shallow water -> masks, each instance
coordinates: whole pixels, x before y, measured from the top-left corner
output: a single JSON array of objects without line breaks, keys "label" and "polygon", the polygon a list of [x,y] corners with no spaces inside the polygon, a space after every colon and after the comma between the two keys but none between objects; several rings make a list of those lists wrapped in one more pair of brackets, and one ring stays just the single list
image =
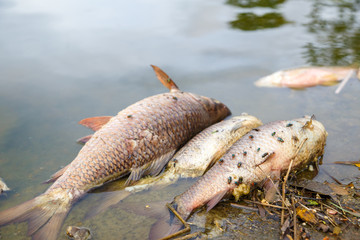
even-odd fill
[{"label": "shallow water", "polygon": [[[76,123],[80,120],[89,116],[113,115],[130,104],[145,97],[167,91],[157,80],[149,65],[154,64],[164,69],[176,82],[182,90],[197,93],[218,99],[227,104],[235,115],[245,112],[256,116],[265,122],[282,119],[290,119],[313,114],[324,124],[329,134],[322,165],[317,180],[322,181],[332,181],[328,174],[345,183],[360,177],[360,172],[356,167],[333,165],[334,161],[353,161],[359,159],[360,130],[359,79],[351,79],[340,94],[333,93],[338,86],[310,88],[302,91],[287,89],[256,88],[253,83],[259,78],[281,69],[307,65],[348,65],[360,63],[360,1],[319,1],[289,0],[267,1],[226,1],[163,1],[140,0],[130,1],[84,1],[5,0],[0,3],[0,175],[12,190],[5,196],[0,196],[0,210],[4,209],[29,199],[43,192],[48,186],[41,183],[61,167],[72,161],[81,147],[75,140],[91,132]],[[92,229],[96,239],[141,239],[145,238],[154,219],[126,212],[118,208],[89,220],[84,220],[84,214],[102,197],[103,193],[92,194],[76,205],[67,218],[59,239],[67,239],[64,233],[66,225],[84,225]],[[192,183],[188,179],[174,186],[158,191],[150,191],[130,197],[125,202],[167,200],[182,192]],[[20,224],[0,228],[0,236],[4,239],[26,239],[26,224]],[[266,233],[257,232],[258,237],[266,239]]]}]

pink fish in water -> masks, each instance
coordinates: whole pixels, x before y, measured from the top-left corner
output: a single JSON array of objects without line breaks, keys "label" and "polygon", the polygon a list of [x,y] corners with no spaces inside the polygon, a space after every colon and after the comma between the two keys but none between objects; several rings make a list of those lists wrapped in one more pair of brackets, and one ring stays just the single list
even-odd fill
[{"label": "pink fish in water", "polygon": [[128,183],[135,181],[146,175],[157,175],[178,148],[203,129],[223,119],[230,114],[230,110],[221,102],[207,97],[180,91],[173,81],[162,71],[158,67],[153,66],[155,72],[162,83],[169,88],[170,92],[149,97],[135,103],[121,111],[115,117],[100,117],[83,120],[81,123],[96,130],[95,134],[85,140],[86,143],[77,156],[68,166],[54,174],[48,182],[54,182],[44,193],[33,199],[4,211],[0,212],[0,226],[7,224],[28,221],[28,235],[37,240],[56,240],[61,225],[74,203],[83,197],[89,191],[109,181],[128,175]]},{"label": "pink fish in water", "polygon": [[[269,123],[252,130],[236,142],[234,144],[208,172],[186,191],[179,196],[175,197],[171,205],[185,221],[195,209],[207,204],[209,210],[213,208],[224,196],[231,194],[237,199],[242,195],[248,194],[252,186],[257,183],[261,183],[269,177],[277,179],[288,170],[291,160],[293,159],[293,169],[298,169],[316,159],[323,154],[327,133],[323,125],[319,122],[308,117],[286,121],[278,121]],[[183,226],[178,219],[174,218],[169,226],[163,218],[157,222],[152,229],[150,235],[151,240],[166,236],[179,230]]]},{"label": "pink fish in water", "polygon": [[300,88],[304,88],[311,87],[319,85],[333,85],[344,79],[349,78],[355,73],[360,80],[360,72],[356,68],[348,67],[303,67],[301,68],[285,70],[278,71],[268,76],[262,78],[255,82],[255,85],[259,87],[279,87]]}]

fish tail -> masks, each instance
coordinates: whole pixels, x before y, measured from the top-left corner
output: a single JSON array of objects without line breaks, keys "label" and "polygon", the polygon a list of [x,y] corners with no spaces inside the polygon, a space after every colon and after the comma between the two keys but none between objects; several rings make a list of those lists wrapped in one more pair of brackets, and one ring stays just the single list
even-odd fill
[{"label": "fish tail", "polygon": [[71,208],[71,203],[68,201],[62,202],[59,200],[53,199],[47,194],[42,194],[42,195],[11,208],[0,212],[0,226],[7,225],[13,223],[28,222],[28,230],[27,232],[28,236],[32,236],[32,240],[56,240],[58,234],[64,220]]},{"label": "fish tail", "polygon": [[[186,221],[190,215],[192,211],[188,211],[181,207],[177,197],[176,197],[172,203],[168,204],[167,205],[167,210],[168,214],[164,215],[161,215],[161,216],[156,223],[152,226],[149,234],[149,238],[150,240],[163,238],[168,237],[178,232],[185,227],[185,226],[180,219],[181,217],[183,221]],[[177,236],[176,237],[179,235],[175,235],[170,238]]]}]

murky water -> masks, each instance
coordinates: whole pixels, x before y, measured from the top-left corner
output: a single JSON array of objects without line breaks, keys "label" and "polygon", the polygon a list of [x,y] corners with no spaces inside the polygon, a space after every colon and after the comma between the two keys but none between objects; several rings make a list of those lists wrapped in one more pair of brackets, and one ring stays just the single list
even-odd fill
[{"label": "murky water", "polygon": [[[257,88],[253,84],[257,79],[280,69],[306,65],[347,65],[360,63],[360,1],[307,1],[303,0],[247,1],[192,1],[188,0],[162,1],[141,0],[127,1],[84,1],[5,0],[0,2],[0,174],[12,191],[0,198],[0,211],[42,193],[48,186],[41,183],[53,173],[74,159],[81,147],[75,140],[91,132],[76,123],[83,118],[102,115],[113,115],[130,104],[145,97],[166,91],[157,80],[148,64],[154,64],[163,68],[177,83],[181,89],[219,99],[230,107],[234,115],[247,112],[256,116],[266,122],[282,119],[290,119],[313,114],[325,125],[329,134],[323,162],[317,179],[331,181],[326,172],[345,183],[360,177],[360,171],[355,167],[330,164],[339,160],[359,160],[360,128],[360,81],[352,78],[339,95],[334,94],[336,87],[316,87],[301,91],[286,89]],[[119,208],[85,221],[84,214],[102,198],[103,193],[94,193],[76,205],[67,218],[59,239],[66,239],[64,231],[66,225],[84,225],[92,229],[96,239],[141,239],[145,238],[154,219],[126,212]],[[150,191],[130,197],[125,202],[167,200],[182,192],[192,183],[188,179],[161,191]],[[0,236],[4,239],[26,239],[26,224],[19,224],[0,228]],[[257,232],[259,238],[266,238],[266,232]]]}]

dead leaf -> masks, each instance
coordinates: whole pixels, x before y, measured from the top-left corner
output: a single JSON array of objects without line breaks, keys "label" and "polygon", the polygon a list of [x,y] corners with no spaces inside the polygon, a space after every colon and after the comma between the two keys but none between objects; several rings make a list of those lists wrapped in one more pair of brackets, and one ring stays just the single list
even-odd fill
[{"label": "dead leaf", "polygon": [[329,186],[337,195],[343,195],[341,196],[349,195],[349,193],[346,188],[347,187],[344,187],[340,185],[332,183],[329,183],[325,182],[325,184]]},{"label": "dead leaf", "polygon": [[281,228],[282,233],[286,233],[284,232],[289,228],[290,224],[290,218],[288,217],[285,221]]},{"label": "dead leaf", "polygon": [[351,165],[358,166],[356,167],[360,168],[360,161],[337,161],[333,163],[338,164]]},{"label": "dead leaf", "polygon": [[332,215],[336,215],[338,212],[336,210],[330,209],[326,209],[327,214]]},{"label": "dead leaf", "polygon": [[306,208],[298,207],[296,209],[297,216],[298,216],[304,221],[309,223],[316,224],[318,223],[318,221],[315,215],[312,211],[307,210]]},{"label": "dead leaf", "polygon": [[329,226],[326,225],[322,223],[320,223],[318,227],[319,229],[320,230],[325,233],[326,232],[330,231],[329,230]]},{"label": "dead leaf", "polygon": [[329,196],[333,194],[333,190],[327,185],[323,183],[318,182],[311,180],[304,180],[297,183],[293,184],[294,186],[304,188],[311,191],[324,195],[329,195]]},{"label": "dead leaf", "polygon": [[337,226],[335,228],[334,226],[333,233],[333,234],[338,235],[341,233],[341,228]]}]

